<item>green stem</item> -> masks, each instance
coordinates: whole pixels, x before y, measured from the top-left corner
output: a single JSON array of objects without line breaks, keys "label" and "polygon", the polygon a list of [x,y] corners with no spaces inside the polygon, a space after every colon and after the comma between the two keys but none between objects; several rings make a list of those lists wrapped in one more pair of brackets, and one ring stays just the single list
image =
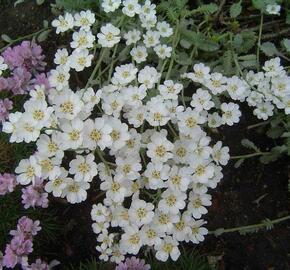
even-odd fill
[{"label": "green stem", "polygon": [[263,222],[256,224],[238,227],[226,229],[222,228],[217,229],[213,231],[210,231],[209,234],[213,234],[216,236],[218,236],[225,233],[234,232],[240,232],[252,230],[256,229],[260,229],[262,228],[271,226],[290,219],[290,215],[276,219],[272,220],[266,220]]},{"label": "green stem", "polygon": [[271,154],[268,152],[258,152],[256,153],[247,154],[243,155],[232,156],[229,158],[233,160],[236,159],[245,159],[257,156]]},{"label": "green stem", "polygon": [[[114,61],[112,61],[110,66],[108,78],[108,83],[111,79],[112,73],[113,71]],[[112,59],[116,59],[115,58],[117,51],[118,46],[119,42],[115,47],[113,52]]]},{"label": "green stem", "polygon": [[261,11],[261,16],[259,30],[258,42],[257,49],[257,68],[258,72],[260,68],[260,54],[261,40],[262,36],[263,24],[264,16],[262,12]]},{"label": "green stem", "polygon": [[175,32],[172,43],[172,51],[171,60],[169,66],[168,71],[166,75],[165,80],[168,80],[170,76],[171,72],[175,59],[174,60],[175,56],[175,50],[178,44],[179,28],[179,21],[178,21],[175,28]]},{"label": "green stem", "polygon": [[170,122],[168,122],[168,126],[172,133],[173,133],[174,137],[178,137],[178,135],[173,127]]},{"label": "green stem", "polygon": [[40,34],[41,33],[47,30],[49,30],[52,28],[47,27],[45,28],[44,28],[34,33],[23,36],[18,38],[11,41],[5,46],[0,49],[0,52],[4,51],[7,48],[16,43],[25,39],[29,39]]},{"label": "green stem", "polygon": [[99,55],[99,58],[92,73],[91,74],[90,78],[89,78],[85,87],[86,90],[89,86],[93,85],[92,84],[92,80],[93,81],[96,74],[98,70],[98,69],[100,66],[104,57],[106,50],[107,49],[101,49],[101,51]]}]

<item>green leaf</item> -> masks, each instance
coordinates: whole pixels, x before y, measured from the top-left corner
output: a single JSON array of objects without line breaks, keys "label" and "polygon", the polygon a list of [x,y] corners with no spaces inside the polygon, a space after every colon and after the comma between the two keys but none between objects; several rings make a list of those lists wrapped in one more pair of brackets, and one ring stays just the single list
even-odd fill
[{"label": "green leaf", "polygon": [[256,33],[252,31],[246,31],[248,30],[244,31],[243,31],[235,36],[233,42],[235,49],[238,53],[245,53],[252,49],[256,44],[257,38]]},{"label": "green leaf", "polygon": [[275,128],[271,128],[266,132],[268,133],[266,133],[268,137],[275,139],[280,138],[284,131],[284,128],[280,127],[273,127]]},{"label": "green leaf", "polygon": [[4,34],[2,34],[1,37],[2,40],[8,43],[12,42],[12,40],[8,35]]},{"label": "green leaf", "polygon": [[242,8],[241,1],[237,2],[239,3],[234,3],[230,8],[230,16],[231,18],[235,18],[239,16],[241,14],[242,10]]},{"label": "green leaf", "polygon": [[240,159],[234,164],[234,168],[239,168],[243,163],[245,159]]},{"label": "green leaf", "polygon": [[181,65],[188,65],[192,64],[192,62],[189,55],[186,53],[182,51],[183,52],[179,52],[177,55],[176,62]]},{"label": "green leaf", "polygon": [[273,56],[279,54],[279,52],[274,43],[270,42],[266,42],[262,44],[260,48],[264,53],[265,55],[269,56]]},{"label": "green leaf", "polygon": [[248,139],[242,139],[241,144],[245,147],[251,149],[252,149],[256,152],[260,152],[260,150],[253,142]]},{"label": "green leaf", "polygon": [[37,36],[37,40],[38,42],[42,42],[46,40],[48,36],[51,31],[49,28],[48,30],[46,30],[42,32]]},{"label": "green leaf", "polygon": [[182,33],[183,38],[191,44],[193,45],[193,44],[199,49],[203,51],[209,52],[213,52],[218,50],[220,46],[219,45],[218,43],[205,36],[204,34],[195,32],[190,30],[184,30]]},{"label": "green leaf", "polygon": [[282,42],[281,42],[284,47],[289,54],[290,52],[290,39],[283,39]]},{"label": "green leaf", "polygon": [[42,5],[45,1],[46,0],[36,0],[37,5]]},{"label": "green leaf", "polygon": [[232,74],[233,69],[232,64],[233,60],[232,51],[230,50],[226,50],[224,54],[222,59],[223,63],[223,68],[225,73],[228,74]]}]

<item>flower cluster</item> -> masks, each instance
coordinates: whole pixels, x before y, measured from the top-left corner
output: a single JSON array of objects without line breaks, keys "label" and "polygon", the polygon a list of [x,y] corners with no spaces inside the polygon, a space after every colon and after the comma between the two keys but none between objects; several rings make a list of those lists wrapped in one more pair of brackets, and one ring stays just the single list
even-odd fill
[{"label": "flower cluster", "polygon": [[141,260],[135,257],[130,257],[132,258],[128,258],[123,262],[122,262],[116,266],[115,270],[151,270],[150,265],[147,264],[146,265],[144,260]]},{"label": "flower cluster", "polygon": [[265,62],[263,67],[263,71],[257,72],[249,71],[246,75],[245,79],[249,86],[250,91],[246,100],[248,105],[255,108],[253,112],[257,117],[259,119],[267,120],[269,117],[273,116],[275,109],[283,109],[286,115],[290,114],[290,78],[287,74],[284,68],[280,62],[280,58],[277,57]]},{"label": "flower cluster", "polygon": [[35,208],[36,207],[48,208],[48,193],[44,192],[44,187],[43,180],[40,178],[36,178],[34,184],[22,189],[22,205],[23,203],[25,209],[31,207]]},{"label": "flower cluster", "polygon": [[[47,78],[45,73],[43,73],[46,63],[42,60],[44,60],[44,55],[42,54],[42,50],[40,46],[32,42],[28,41],[23,41],[21,44],[14,47],[9,47],[4,51],[0,57],[0,91],[6,91],[11,94],[14,95],[24,94],[28,92],[32,89],[37,85],[43,85],[47,90],[49,87]],[[13,102],[6,98],[4,100],[0,100],[0,121],[2,122],[7,119],[8,111],[12,109]]]},{"label": "flower cluster", "polygon": [[16,180],[16,176],[14,174],[4,173],[5,174],[0,174],[0,195],[5,195],[5,194],[13,192],[17,184]]},{"label": "flower cluster", "polygon": [[[54,61],[57,66],[49,73],[49,92],[42,86],[36,86],[30,93],[30,98],[23,104],[24,112],[11,113],[8,121],[3,124],[3,131],[11,134],[10,142],[36,142],[37,151],[27,159],[21,160],[15,171],[18,184],[37,187],[40,177],[45,183],[45,191],[56,197],[61,197],[72,203],[79,203],[86,200],[91,183],[101,191],[98,197],[104,200],[92,206],[91,217],[94,222],[92,226],[97,237],[100,259],[119,263],[124,260],[126,254],[136,254],[146,245],[161,262],[170,258],[177,260],[180,254],[179,245],[183,241],[197,244],[203,240],[208,231],[204,226],[207,222],[202,219],[212,201],[208,190],[216,187],[223,176],[222,168],[229,160],[229,148],[223,146],[221,141],[214,142],[206,130],[224,125],[231,126],[239,121],[241,114],[238,105],[232,102],[217,103],[219,94],[225,101],[229,95],[232,100],[244,101],[249,91],[245,82],[237,77],[227,78],[219,73],[210,73],[210,69],[203,64],[195,64],[193,72],[184,74],[182,78],[171,76],[172,65],[163,58],[170,57],[172,48],[166,44],[174,31],[166,21],[157,22],[155,5],[147,0],[143,6],[135,0],[122,1],[122,15],[119,21],[137,17],[140,22],[134,29],[128,24],[118,27],[110,23],[100,26],[99,33],[94,33],[95,17],[91,11],[83,11],[73,14],[67,13],[52,22],[58,34],[73,29],[70,48],[58,49]],[[70,73],[79,72],[92,65],[98,48],[100,48],[92,73],[85,87],[73,89],[70,84]],[[118,45],[130,51],[130,62],[116,64],[113,60],[101,71],[102,61],[113,47],[113,56],[118,60],[117,50]],[[189,100],[185,100],[183,79],[189,79],[200,86]],[[102,1],[104,12],[113,12],[121,6],[121,1]],[[159,64],[150,63],[148,53],[157,53]],[[35,205],[44,204],[41,198]]]},{"label": "flower cluster", "polygon": [[39,221],[34,221],[25,216],[18,220],[17,229],[10,231],[10,235],[13,237],[10,243],[6,245],[5,254],[4,254],[2,263],[4,267],[10,268],[14,268],[16,265],[20,264],[23,269],[29,269],[28,259],[28,255],[33,252],[33,239],[41,229]]}]

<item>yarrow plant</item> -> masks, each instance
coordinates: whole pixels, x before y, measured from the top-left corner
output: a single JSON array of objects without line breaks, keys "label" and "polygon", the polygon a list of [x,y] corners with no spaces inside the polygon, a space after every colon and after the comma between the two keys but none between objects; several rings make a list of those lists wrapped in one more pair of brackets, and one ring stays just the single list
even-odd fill
[{"label": "yarrow plant", "polygon": [[[144,246],[160,261],[178,260],[181,242],[201,243],[208,233],[203,216],[208,212],[207,207],[212,204],[209,189],[214,189],[223,177],[222,169],[229,161],[229,148],[211,137],[211,131],[224,125],[232,126],[240,121],[241,113],[238,102],[246,102],[258,108],[253,112],[260,118],[266,118],[272,114],[260,107],[273,104],[282,109],[280,98],[287,104],[288,78],[281,68],[277,59],[271,60],[265,64],[264,73],[248,73],[245,79],[237,76],[227,77],[202,63],[195,64],[189,73],[186,68],[173,73],[179,30],[157,16],[156,5],[147,0],[141,4],[136,0],[103,0],[101,5],[106,21],[97,22],[94,13],[89,10],[61,15],[51,23],[57,34],[71,32],[71,41],[68,46],[56,51],[54,61],[56,67],[49,72],[48,83],[44,81],[31,89],[22,111],[10,113],[7,121],[3,123],[3,131],[11,135],[10,142],[35,142],[37,151],[26,159],[21,160],[15,171],[17,184],[24,186],[22,197],[25,207],[47,207],[47,193],[64,199],[73,204],[80,203],[86,200],[92,183],[99,189],[98,199],[91,209],[92,229],[97,235],[99,258],[119,264],[118,269],[149,269],[144,262],[134,258],[126,259],[126,255],[138,255]],[[30,61],[16,61],[11,55],[18,54],[11,49],[4,53],[5,64],[16,69],[23,64],[35,70],[43,70],[43,60],[38,49],[30,55]],[[70,75],[80,72],[84,75],[91,71],[85,84],[74,85]]]}]

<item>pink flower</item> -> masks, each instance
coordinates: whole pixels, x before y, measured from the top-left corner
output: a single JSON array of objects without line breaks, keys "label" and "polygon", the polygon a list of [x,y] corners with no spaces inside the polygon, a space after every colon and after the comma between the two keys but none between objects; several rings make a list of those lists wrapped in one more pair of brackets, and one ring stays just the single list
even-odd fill
[{"label": "pink flower", "polygon": [[15,187],[17,184],[15,175],[7,173],[3,173],[5,174],[0,174],[0,195],[4,195],[9,192],[13,192]]},{"label": "pink flower", "polygon": [[29,269],[30,270],[49,270],[49,265],[45,262],[41,261],[43,260],[38,259],[34,262],[36,263],[32,263]]},{"label": "pink flower", "polygon": [[23,68],[30,72],[40,71],[44,70],[45,62],[43,61],[44,59],[44,55],[42,55],[42,48],[38,45],[33,42],[27,41],[23,41],[21,44],[16,46],[12,48],[10,47],[6,49],[3,53],[4,60],[5,62],[9,67],[12,70],[19,67]]},{"label": "pink flower", "polygon": [[5,121],[8,117],[9,113],[9,109],[10,111],[13,107],[13,102],[11,101],[7,98],[3,99],[5,100],[0,100],[0,120],[1,122]]},{"label": "pink flower", "polygon": [[7,90],[8,88],[8,82],[6,78],[2,77],[0,77],[0,92],[4,90]]},{"label": "pink flower", "polygon": [[126,259],[125,262],[121,262],[116,268],[115,270],[147,270],[151,269],[150,265],[146,264],[145,266],[145,261],[135,257],[131,257]]},{"label": "pink flower", "polygon": [[24,204],[24,208],[26,209],[30,207],[38,207],[47,208],[48,206],[48,194],[44,191],[44,187],[43,180],[39,178],[37,178],[34,185],[30,185],[27,187],[22,189],[22,194],[21,199],[22,197],[22,203]]},{"label": "pink flower", "polygon": [[44,86],[46,91],[50,89],[49,82],[46,74],[44,73],[40,73],[42,74],[38,74],[34,77],[36,78],[32,80],[32,81],[34,85],[39,85],[39,86],[43,85]]},{"label": "pink flower", "polygon": [[39,225],[40,223],[38,220],[34,221],[23,215],[18,221],[16,230],[11,230],[10,233],[13,237],[10,243],[6,245],[5,254],[4,254],[2,263],[4,267],[10,268],[14,268],[18,264],[22,265],[22,269],[27,269],[28,263],[28,256],[33,250],[33,236],[35,236],[41,228]]},{"label": "pink flower", "polygon": [[20,67],[17,67],[13,72],[12,77],[7,78],[8,86],[8,90],[12,91],[14,95],[20,94],[24,94],[24,93],[29,91],[31,82],[30,81],[32,76],[31,73],[24,68]]}]

